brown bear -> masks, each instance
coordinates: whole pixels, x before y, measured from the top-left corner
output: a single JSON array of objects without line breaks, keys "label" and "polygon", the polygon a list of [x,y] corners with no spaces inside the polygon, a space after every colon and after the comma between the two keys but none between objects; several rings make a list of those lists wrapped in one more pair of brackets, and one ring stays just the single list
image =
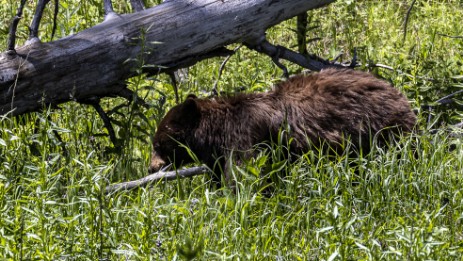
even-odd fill
[{"label": "brown bear", "polygon": [[231,153],[250,151],[254,145],[271,141],[276,141],[282,128],[286,128],[287,140],[291,139],[289,148],[292,153],[300,154],[308,151],[310,147],[326,144],[335,149],[342,148],[341,144],[348,138],[357,149],[369,150],[373,136],[381,144],[386,137],[401,131],[411,132],[416,122],[416,118],[406,98],[390,84],[367,73],[348,69],[326,69],[318,73],[306,76],[298,75],[275,86],[273,90],[265,93],[241,94],[231,97],[208,99],[200,99],[191,95],[182,103],[172,108],[160,123],[153,140],[153,150],[150,168],[150,172],[156,171],[166,164],[173,163],[177,166],[192,162],[192,158],[184,146],[188,147],[198,159],[212,169],[215,174],[215,181],[220,182],[219,172],[224,172],[227,181],[226,160]]}]

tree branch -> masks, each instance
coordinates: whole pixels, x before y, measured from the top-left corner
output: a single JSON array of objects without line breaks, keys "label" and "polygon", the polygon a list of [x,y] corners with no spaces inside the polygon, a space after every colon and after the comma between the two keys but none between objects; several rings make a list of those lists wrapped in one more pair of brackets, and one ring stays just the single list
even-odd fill
[{"label": "tree branch", "polygon": [[404,33],[403,41],[404,43],[406,39],[408,23],[410,14],[414,5],[416,1],[417,0],[413,0],[410,6],[407,11],[405,18],[404,25],[404,29],[403,27]]},{"label": "tree branch", "polygon": [[105,193],[111,193],[122,190],[130,190],[136,188],[143,187],[157,181],[162,180],[168,181],[180,178],[192,177],[198,175],[208,172],[207,168],[203,166],[199,167],[194,167],[187,169],[166,172],[162,171],[149,175],[141,179],[132,181],[114,184],[110,185],[105,188]]},{"label": "tree branch", "polygon": [[119,147],[119,143],[117,137],[116,137],[114,129],[111,123],[111,120],[100,105],[99,103],[101,99],[97,98],[90,98],[88,99],[78,101],[81,103],[90,105],[94,107],[94,108],[102,119],[105,127],[107,130],[111,141],[115,147]]},{"label": "tree branch", "polygon": [[304,55],[308,55],[307,46],[307,36],[308,18],[308,14],[309,13],[305,12],[297,16],[297,21],[296,30],[297,36],[298,50],[300,54]]},{"label": "tree branch", "polygon": [[130,0],[130,1],[132,8],[135,12],[139,12],[145,9],[145,8],[144,4],[142,0]]},{"label": "tree branch", "polygon": [[14,17],[9,29],[9,34],[7,46],[7,54],[12,55],[16,54],[15,48],[16,40],[16,33],[17,27],[19,22],[22,17],[22,13],[26,2],[26,0],[22,0],[20,5],[18,8],[16,16]]},{"label": "tree branch", "polygon": [[54,11],[53,21],[52,34],[50,39],[53,39],[55,35],[57,24],[57,18],[59,10],[59,0],[55,0],[54,2],[55,6]]},{"label": "tree branch", "polygon": [[[305,56],[301,54],[294,51],[288,49],[282,46],[277,46],[273,45],[267,41],[265,37],[259,40],[253,40],[250,42],[245,42],[246,46],[251,49],[268,55],[274,59],[274,63],[277,58],[281,58],[289,61],[299,65],[310,70],[315,71],[319,71],[322,69],[330,67],[339,67],[343,68],[347,66],[338,63],[330,62],[314,55],[309,55]],[[277,63],[278,66],[283,69],[281,64]]]},{"label": "tree branch", "polygon": [[29,40],[38,39],[38,29],[42,18],[43,12],[46,6],[50,0],[39,0],[37,4],[36,10],[30,27],[29,28]]},{"label": "tree branch", "polygon": [[140,97],[134,92],[129,89],[125,88],[118,92],[118,94],[119,96],[124,98],[131,102],[136,102],[137,104],[142,106],[148,109],[150,108],[150,105],[148,104]]},{"label": "tree branch", "polygon": [[242,47],[242,45],[239,45],[234,49],[232,54],[228,55],[221,64],[219,68],[218,75],[216,80],[212,89],[213,91],[214,92],[218,94],[219,93],[217,89],[218,83],[220,79],[226,64],[231,57],[236,51]]},{"label": "tree branch", "polygon": [[174,91],[175,99],[176,104],[179,104],[180,100],[179,98],[177,82],[175,74],[175,71],[168,71],[167,73],[169,76],[171,80],[172,86]]},{"label": "tree branch", "polygon": [[463,39],[463,36],[454,36],[446,34],[440,33],[438,33],[436,34],[444,37],[446,37],[454,39]]},{"label": "tree branch", "polygon": [[110,0],[103,0],[104,4],[105,17],[106,16],[107,16],[113,13],[114,13],[113,7],[112,5],[112,1]]}]

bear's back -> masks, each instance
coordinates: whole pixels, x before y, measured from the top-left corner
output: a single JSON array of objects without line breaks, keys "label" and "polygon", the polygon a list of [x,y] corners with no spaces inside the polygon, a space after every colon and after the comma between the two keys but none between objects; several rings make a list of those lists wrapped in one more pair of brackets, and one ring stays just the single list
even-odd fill
[{"label": "bear's back", "polygon": [[368,73],[347,69],[325,69],[320,72],[309,75],[297,75],[292,77],[286,81],[279,83],[274,89],[274,94],[283,97],[291,97],[291,96],[303,98],[310,97],[323,96],[328,99],[332,95],[336,97],[347,92],[353,92],[364,96],[367,92],[378,93],[391,93],[394,95],[401,95],[398,91],[385,81],[379,79]]},{"label": "bear's back", "polygon": [[326,69],[318,73],[306,76],[302,75],[295,76],[277,85],[273,92],[274,100],[283,102],[282,110],[284,110],[288,122],[291,127],[293,135],[299,141],[304,140],[305,136],[309,137],[312,141],[324,140],[330,143],[341,143],[344,137],[349,136],[357,143],[359,139],[369,140],[371,135],[379,132],[384,129],[392,127],[391,132],[400,129],[408,132],[412,130],[416,121],[416,117],[411,109],[407,99],[396,89],[388,83],[375,77],[368,73],[347,69]]}]

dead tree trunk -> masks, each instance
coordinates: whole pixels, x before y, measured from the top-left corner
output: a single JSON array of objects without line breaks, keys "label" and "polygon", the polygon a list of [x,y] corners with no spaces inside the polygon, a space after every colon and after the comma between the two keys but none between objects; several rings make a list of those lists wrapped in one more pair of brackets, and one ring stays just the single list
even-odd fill
[{"label": "dead tree trunk", "polygon": [[[0,115],[16,115],[38,110],[48,105],[56,105],[70,100],[81,101],[102,97],[127,95],[125,80],[135,75],[136,59],[143,61],[145,73],[153,74],[188,66],[208,57],[228,54],[232,52],[224,48],[227,44],[241,42],[258,51],[271,52],[273,47],[265,41],[265,29],[308,10],[328,4],[336,0],[173,0],[133,14],[118,15],[111,12],[102,23],[73,35],[48,43],[36,41],[28,45],[17,48],[15,52],[0,53]],[[290,52],[285,54],[291,58],[294,53]]]}]

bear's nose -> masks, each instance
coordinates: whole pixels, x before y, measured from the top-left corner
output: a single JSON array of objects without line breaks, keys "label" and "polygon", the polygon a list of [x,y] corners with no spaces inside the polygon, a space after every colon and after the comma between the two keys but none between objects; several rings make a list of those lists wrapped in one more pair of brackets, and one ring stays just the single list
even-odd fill
[{"label": "bear's nose", "polygon": [[151,174],[157,172],[159,169],[151,165],[150,165],[148,169],[148,173]]},{"label": "bear's nose", "polygon": [[166,163],[159,155],[159,154],[154,151],[152,154],[150,165],[148,171],[149,173],[153,173],[159,171]]}]

